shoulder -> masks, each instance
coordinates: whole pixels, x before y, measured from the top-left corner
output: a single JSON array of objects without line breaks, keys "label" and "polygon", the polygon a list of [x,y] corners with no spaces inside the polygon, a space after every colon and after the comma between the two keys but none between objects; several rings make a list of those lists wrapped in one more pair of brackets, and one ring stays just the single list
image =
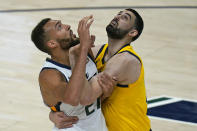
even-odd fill
[{"label": "shoulder", "polygon": [[125,72],[126,70],[125,74],[127,72],[130,72],[130,74],[137,73],[139,76],[141,69],[141,63],[139,59],[133,55],[129,54],[128,52],[124,52],[124,53],[119,54],[118,53],[117,58],[120,63],[122,63],[122,69],[123,67]]},{"label": "shoulder", "polygon": [[54,69],[45,69],[42,71],[41,72],[39,76],[39,83],[42,96],[44,101],[47,105],[52,106],[56,104],[58,104],[56,103],[63,100],[62,93],[64,93],[64,88],[65,90],[64,86],[65,88],[67,84],[65,81],[62,80],[64,79],[63,76],[58,70]]},{"label": "shoulder", "polygon": [[128,83],[132,83],[136,81],[139,78],[141,70],[141,64],[139,60],[134,56],[133,56],[126,52],[122,53],[121,53],[114,56],[106,63],[106,71],[114,75],[112,76],[117,76],[118,80],[119,83],[123,84]]},{"label": "shoulder", "polygon": [[130,66],[130,64],[133,65],[133,64],[141,66],[141,63],[139,57],[137,57],[137,56],[132,54],[132,56],[129,52],[125,52],[118,55],[121,55],[118,57],[121,57],[123,61],[129,64]]},{"label": "shoulder", "polygon": [[40,85],[44,86],[47,85],[52,85],[50,86],[54,85],[54,86],[58,84],[58,83],[64,79],[63,75],[57,70],[55,69],[44,69],[44,70],[40,72],[39,77],[39,81]]},{"label": "shoulder", "polygon": [[118,63],[123,66],[127,65],[136,64],[142,65],[141,64],[140,60],[136,57],[132,55],[127,52],[123,52],[123,53],[118,54],[112,57],[108,62],[108,63],[115,64],[115,63],[118,64]]},{"label": "shoulder", "polygon": [[125,84],[132,83],[136,82],[139,78],[140,77],[142,65],[139,59],[137,59],[139,58],[135,56],[128,53],[129,52],[126,52],[119,54],[119,58],[122,60],[119,60],[122,64],[123,62],[122,66],[123,64],[122,69],[123,67],[122,72],[123,72],[122,74],[123,80],[121,84]]}]

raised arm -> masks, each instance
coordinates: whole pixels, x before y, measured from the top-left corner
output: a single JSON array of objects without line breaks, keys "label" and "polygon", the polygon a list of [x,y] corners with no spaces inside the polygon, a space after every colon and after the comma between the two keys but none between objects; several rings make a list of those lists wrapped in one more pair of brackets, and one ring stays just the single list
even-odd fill
[{"label": "raised arm", "polygon": [[[85,83],[84,86],[80,100],[80,104],[84,105],[88,105],[91,104],[99,97],[103,94],[103,90],[108,93],[105,94],[105,95],[109,96],[111,93],[108,92],[112,92],[113,88],[114,87],[116,83],[116,79],[115,76],[110,76],[106,73],[99,73],[99,74],[91,78],[91,79],[89,82],[86,78],[84,82]],[[69,59],[71,64],[71,68],[73,68],[76,64],[76,62],[79,58],[78,53],[79,55],[79,45],[72,47],[69,51]],[[94,46],[95,36],[91,36],[91,45]],[[99,78],[105,79],[105,82],[100,82],[99,84]],[[91,52],[91,49],[88,51]],[[83,34],[85,33],[84,31]]]}]

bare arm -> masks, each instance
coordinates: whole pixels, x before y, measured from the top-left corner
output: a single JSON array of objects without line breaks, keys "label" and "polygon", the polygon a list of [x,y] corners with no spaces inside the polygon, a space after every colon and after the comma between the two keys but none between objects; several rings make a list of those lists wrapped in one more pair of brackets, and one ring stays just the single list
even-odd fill
[{"label": "bare arm", "polygon": [[[116,75],[118,80],[118,83],[121,84],[125,85],[127,84],[131,84],[137,81],[140,75],[141,71],[141,64],[139,60],[135,57],[126,52],[117,55],[109,61],[106,65],[105,72],[109,73],[111,75]],[[125,64],[122,64],[123,63]]]},{"label": "bare arm", "polygon": [[[138,80],[141,72],[141,65],[140,61],[133,56],[126,52],[124,53],[123,53],[116,55],[109,60],[106,65],[104,72],[109,74],[109,76],[116,76],[117,82],[119,84],[125,85],[134,83],[135,82]],[[107,96],[108,98],[111,90],[103,90],[104,95],[103,93],[102,100],[104,100]],[[104,78],[100,78],[101,84],[99,85],[104,85],[101,83],[105,83],[105,79]],[[123,63],[125,64],[122,64]]]},{"label": "bare arm", "polygon": [[[116,83],[116,79],[115,78],[110,76],[106,73],[99,73],[99,74],[93,77],[92,78],[89,82],[87,81],[89,80],[85,79],[84,90],[83,88],[82,94],[80,100],[80,104],[84,105],[88,105],[94,102],[98,97],[102,95],[103,91],[103,90],[107,90],[108,93],[106,93],[108,97],[111,94],[112,90]],[[71,69],[73,66],[74,68],[75,62],[78,58],[78,53],[79,47],[78,45],[76,46],[71,48],[69,52],[70,64],[71,62]],[[105,79],[105,82],[101,83],[100,84],[98,78],[101,78]],[[103,86],[100,85],[102,84]]]},{"label": "bare arm", "polygon": [[[108,90],[106,91],[111,92],[109,91],[114,89],[112,88],[116,85],[116,81],[111,77],[108,74],[104,73],[99,73],[99,74],[93,77],[89,82],[87,80],[86,82],[86,86],[83,91],[82,93],[81,100],[80,99],[81,104],[86,105],[88,105],[92,103],[99,97],[103,94],[103,89]],[[102,86],[100,84],[98,78],[100,76],[102,76],[105,80],[106,83]],[[108,94],[109,96],[109,93]]]}]

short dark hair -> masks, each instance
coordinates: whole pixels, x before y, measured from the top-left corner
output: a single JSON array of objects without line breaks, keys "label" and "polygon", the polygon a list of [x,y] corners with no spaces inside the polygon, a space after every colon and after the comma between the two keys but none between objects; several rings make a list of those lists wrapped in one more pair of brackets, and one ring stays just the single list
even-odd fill
[{"label": "short dark hair", "polygon": [[49,53],[48,50],[45,45],[46,40],[46,36],[47,37],[45,33],[46,33],[44,29],[44,25],[50,20],[51,20],[50,18],[46,18],[42,20],[37,24],[37,25],[32,31],[31,35],[31,39],[34,43],[37,48],[42,51],[46,53]]},{"label": "short dark hair", "polygon": [[137,18],[135,20],[134,27],[138,32],[138,33],[135,37],[134,36],[132,40],[135,41],[141,34],[143,30],[144,24],[142,17],[140,16],[138,12],[133,9],[129,8],[125,10],[132,12],[135,16]]}]

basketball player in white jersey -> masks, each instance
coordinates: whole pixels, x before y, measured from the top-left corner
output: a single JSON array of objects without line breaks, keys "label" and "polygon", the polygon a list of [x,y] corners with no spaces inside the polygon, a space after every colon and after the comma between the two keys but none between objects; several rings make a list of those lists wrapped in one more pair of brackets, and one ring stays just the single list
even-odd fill
[{"label": "basketball player in white jersey", "polygon": [[[48,18],[44,19],[33,29],[31,37],[36,47],[40,50],[50,55],[52,58],[47,58],[39,76],[39,80],[40,88],[44,102],[51,110],[56,112],[60,111],[64,112],[68,116],[77,116],[80,120],[70,128],[63,129],[53,128],[53,131],[107,131],[105,120],[101,111],[100,104],[100,97],[103,92],[103,88],[99,84],[97,77],[92,77],[97,74],[97,69],[93,58],[91,58],[91,52],[89,55],[88,53],[94,42],[95,38],[94,36],[90,36],[89,29],[93,21],[93,16],[84,17],[84,18],[79,22],[78,29],[78,34],[80,38],[80,44],[76,46],[78,46],[78,58],[75,62],[70,60],[72,56],[76,56],[76,52],[75,47],[71,47],[78,43],[79,39],[74,35],[69,25],[62,24],[60,20],[52,20]],[[106,86],[111,88],[115,83],[113,79],[106,74],[102,74],[108,82]],[[85,75],[78,75],[83,74]]]}]

